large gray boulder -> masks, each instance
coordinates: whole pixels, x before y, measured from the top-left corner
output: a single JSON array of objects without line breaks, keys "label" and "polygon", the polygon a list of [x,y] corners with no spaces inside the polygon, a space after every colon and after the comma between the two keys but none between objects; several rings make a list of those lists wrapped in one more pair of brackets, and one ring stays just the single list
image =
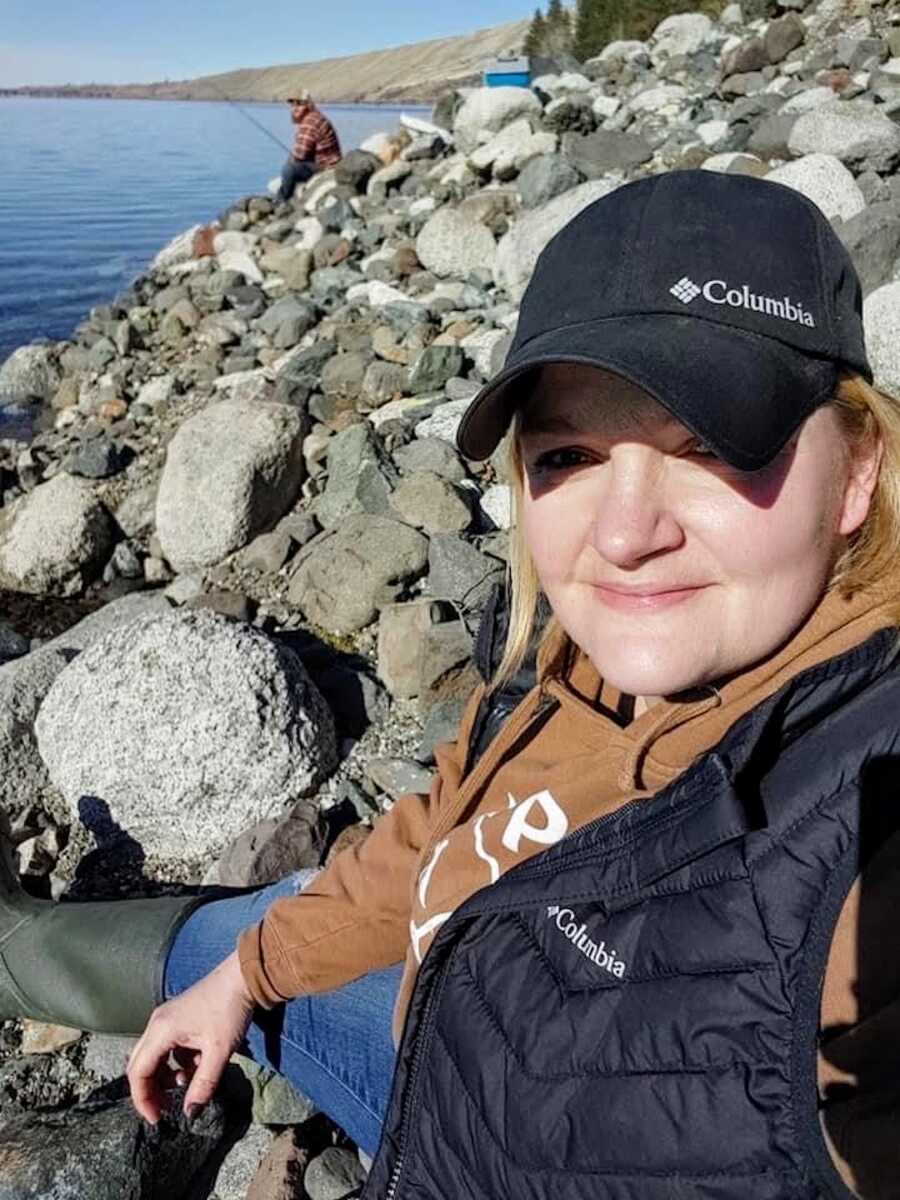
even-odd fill
[{"label": "large gray boulder", "polygon": [[572,133],[566,134],[563,139],[563,153],[570,163],[588,180],[595,180],[613,172],[624,173],[650,160],[653,156],[653,150],[641,137],[627,133],[605,130],[598,130],[590,134],[582,135]]},{"label": "large gray boulder", "polygon": [[893,282],[884,285],[870,294],[864,302],[863,311],[867,348],[877,385],[895,395],[900,394],[900,282]]},{"label": "large gray boulder", "polygon": [[649,41],[650,53],[654,65],[660,66],[668,59],[693,54],[700,50],[713,35],[714,27],[710,18],[703,13],[688,13],[671,15],[662,20],[655,29]]},{"label": "large gray boulder", "polygon": [[15,818],[33,803],[43,807],[56,796],[48,773],[38,751],[33,732],[34,723],[42,701],[57,677],[72,657],[54,649],[42,648],[24,657],[0,666],[0,759],[3,763],[3,770],[0,774],[0,806],[11,818]]},{"label": "large gray boulder", "polygon": [[541,105],[536,95],[528,88],[508,87],[474,89],[467,97],[455,115],[453,130],[456,144],[465,154],[473,151],[484,138],[485,132],[496,132],[517,118],[531,114],[538,118],[541,113]]},{"label": "large gray boulder", "polygon": [[484,223],[469,213],[448,205],[437,211],[426,223],[416,239],[416,255],[424,267],[440,277],[464,277],[474,270],[492,269],[497,251],[494,236]]},{"label": "large gray boulder", "polygon": [[50,401],[62,380],[50,347],[42,345],[27,345],[16,350],[0,365],[0,406],[6,403],[21,403],[36,400]]},{"label": "large gray boulder", "polygon": [[580,173],[561,154],[549,154],[539,156],[529,161],[523,169],[517,180],[517,186],[524,208],[538,208],[557,196],[577,186],[582,180]]},{"label": "large gray boulder", "polygon": [[149,854],[178,859],[213,855],[248,825],[281,812],[314,789],[336,764],[335,738],[332,715],[295,654],[254,630],[207,611],[181,611],[142,618],[97,640],[58,676],[42,704],[35,727],[39,751],[55,784],[72,810],[87,826],[111,818]]},{"label": "large gray boulder", "polygon": [[503,563],[491,556],[483,553],[470,543],[451,533],[441,533],[431,537],[429,549],[429,573],[426,583],[426,593],[436,598],[449,600],[469,610],[479,609],[484,603],[493,585],[502,579],[505,569]]},{"label": "large gray boulder", "polygon": [[49,481],[17,500],[0,520],[0,582],[12,590],[35,594],[77,595],[99,574],[111,552],[114,538],[111,516],[94,494],[91,485],[61,471]]},{"label": "large gray boulder", "polygon": [[494,268],[494,277],[497,284],[505,288],[514,299],[520,299],[525,289],[541,252],[554,235],[587,206],[616,189],[618,180],[601,179],[587,182],[556,197],[542,208],[528,212],[519,219],[501,239]]},{"label": "large gray boulder", "polygon": [[156,512],[157,532],[166,558],[177,571],[183,573],[217,563],[270,527],[294,504],[306,472],[302,453],[303,421],[296,409],[288,405],[229,399],[208,407],[183,424],[170,443],[157,497]]},{"label": "large gray boulder", "polygon": [[355,632],[374,621],[381,606],[395,601],[403,586],[424,572],[428,557],[428,539],[407,525],[383,516],[356,515],[350,517],[327,536],[315,540],[301,556],[289,587],[289,598],[310,621],[333,633],[344,634]]},{"label": "large gray boulder", "polygon": [[168,601],[160,593],[134,593],[109,603],[54,639],[28,654],[0,666],[0,761],[5,765],[0,777],[0,806],[13,818],[31,804],[52,808],[58,796],[39,752],[34,733],[34,724],[42,702],[58,676],[79,652],[111,630],[140,616],[171,610]]},{"label": "large gray boulder", "polygon": [[900,161],[900,127],[872,104],[861,101],[836,101],[801,115],[793,126],[788,143],[790,152],[796,156],[815,153],[832,154],[851,167],[872,169],[881,172],[891,171]]},{"label": "large gray boulder", "polygon": [[846,221],[862,212],[866,206],[865,199],[852,174],[836,156],[816,153],[783,165],[770,172],[767,177],[770,181],[781,183],[794,189],[813,201],[830,220],[836,216]]}]

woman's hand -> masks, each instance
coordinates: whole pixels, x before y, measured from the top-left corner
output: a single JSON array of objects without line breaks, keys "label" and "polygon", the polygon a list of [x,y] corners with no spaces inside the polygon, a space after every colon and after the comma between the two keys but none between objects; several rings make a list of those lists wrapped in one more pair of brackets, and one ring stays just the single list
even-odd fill
[{"label": "woman's hand", "polygon": [[[189,1084],[184,1100],[184,1112],[189,1118],[211,1099],[231,1055],[243,1038],[252,1016],[253,1000],[245,986],[236,951],[204,978],[180,995],[155,1009],[128,1062],[127,1074],[133,1103],[140,1115],[152,1124],[157,1124],[164,1108],[164,1093],[167,1088]],[[170,1053],[178,1064],[174,1068],[169,1065]]]}]

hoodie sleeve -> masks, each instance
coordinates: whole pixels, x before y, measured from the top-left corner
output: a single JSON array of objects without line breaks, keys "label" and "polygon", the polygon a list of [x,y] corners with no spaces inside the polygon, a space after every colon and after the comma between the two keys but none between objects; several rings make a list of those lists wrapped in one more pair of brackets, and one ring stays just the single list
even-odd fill
[{"label": "hoodie sleeve", "polygon": [[314,994],[334,989],[366,973],[403,961],[409,938],[412,890],[419,858],[442,807],[456,794],[464,768],[469,736],[483,688],[477,688],[464,711],[457,742],[444,744],[436,748],[437,771],[429,795],[407,794],[400,798],[389,812],[377,820],[372,833],[364,842],[348,847],[298,895],[275,900],[259,924],[241,933],[237,947],[243,977],[256,1004],[266,1009],[300,994]]}]

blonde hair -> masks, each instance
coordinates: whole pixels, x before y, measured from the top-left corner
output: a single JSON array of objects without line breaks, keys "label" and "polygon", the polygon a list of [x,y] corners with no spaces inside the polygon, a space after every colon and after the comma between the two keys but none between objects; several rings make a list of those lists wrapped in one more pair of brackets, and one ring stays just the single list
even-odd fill
[{"label": "blonde hair", "polygon": [[[900,402],[855,373],[843,372],[831,403],[840,421],[851,454],[880,438],[882,455],[878,479],[866,521],[848,541],[836,563],[827,590],[836,590],[847,597],[881,582],[900,564]],[[514,676],[536,641],[538,677],[560,674],[575,648],[554,614],[539,634],[536,627],[542,587],[526,540],[521,520],[524,484],[524,466],[520,450],[521,412],[515,413],[505,444],[506,467],[512,494],[512,514],[507,575],[510,614],[504,653],[488,688],[493,691]],[[900,588],[895,598],[894,622],[900,625]]]}]

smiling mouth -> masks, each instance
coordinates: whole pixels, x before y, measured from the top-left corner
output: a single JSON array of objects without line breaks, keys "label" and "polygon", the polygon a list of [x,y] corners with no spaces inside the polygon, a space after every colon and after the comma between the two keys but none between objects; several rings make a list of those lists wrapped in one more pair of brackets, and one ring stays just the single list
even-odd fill
[{"label": "smiling mouth", "polygon": [[645,611],[670,607],[688,600],[698,594],[706,585],[653,586],[638,588],[623,589],[608,585],[593,585],[603,603],[612,608],[627,611]]}]

